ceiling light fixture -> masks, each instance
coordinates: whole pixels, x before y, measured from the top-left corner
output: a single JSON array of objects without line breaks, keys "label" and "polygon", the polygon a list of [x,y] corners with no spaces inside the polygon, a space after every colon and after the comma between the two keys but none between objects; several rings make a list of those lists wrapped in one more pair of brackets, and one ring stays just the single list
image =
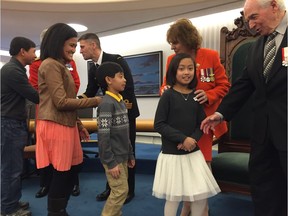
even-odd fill
[{"label": "ceiling light fixture", "polygon": [[70,23],[68,25],[73,28],[75,29],[75,31],[79,32],[83,32],[88,30],[89,29],[85,26],[80,24]]}]

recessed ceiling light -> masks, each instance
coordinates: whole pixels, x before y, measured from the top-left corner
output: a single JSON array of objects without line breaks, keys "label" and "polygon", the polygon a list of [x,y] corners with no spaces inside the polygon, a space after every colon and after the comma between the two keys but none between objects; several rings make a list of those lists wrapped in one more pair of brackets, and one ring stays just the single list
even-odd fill
[{"label": "recessed ceiling light", "polygon": [[80,24],[70,23],[68,25],[75,29],[77,32],[83,32],[87,30],[88,28],[85,26]]}]

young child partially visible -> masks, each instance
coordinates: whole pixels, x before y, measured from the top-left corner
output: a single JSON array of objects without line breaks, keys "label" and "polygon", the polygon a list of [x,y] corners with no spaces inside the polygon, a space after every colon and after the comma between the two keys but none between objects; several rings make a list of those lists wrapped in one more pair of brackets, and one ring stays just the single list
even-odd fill
[{"label": "young child partially visible", "polygon": [[101,64],[97,70],[97,79],[101,87],[105,92],[105,94],[102,101],[98,107],[97,113],[98,131],[98,137],[100,160],[103,165],[108,182],[111,188],[111,192],[106,202],[101,214],[103,216],[122,215],[122,208],[128,193],[128,167],[132,169],[135,165],[135,159],[133,155],[133,151],[129,137],[129,122],[127,109],[120,92],[125,89],[126,81],[122,68],[119,64],[112,62],[106,62]]}]

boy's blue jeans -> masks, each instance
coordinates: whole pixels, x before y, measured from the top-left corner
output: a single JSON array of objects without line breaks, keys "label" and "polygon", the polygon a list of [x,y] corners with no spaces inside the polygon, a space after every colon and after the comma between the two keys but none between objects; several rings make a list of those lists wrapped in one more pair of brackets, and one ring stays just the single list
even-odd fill
[{"label": "boy's blue jeans", "polygon": [[15,212],[19,207],[19,201],[22,195],[21,190],[21,176],[23,169],[23,152],[24,148],[27,143],[28,137],[27,125],[26,121],[22,121],[1,117],[1,214],[7,214]]}]

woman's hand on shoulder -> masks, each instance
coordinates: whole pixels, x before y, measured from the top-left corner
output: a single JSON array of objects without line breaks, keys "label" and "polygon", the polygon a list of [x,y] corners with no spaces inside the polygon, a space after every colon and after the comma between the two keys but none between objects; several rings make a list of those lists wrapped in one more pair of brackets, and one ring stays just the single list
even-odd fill
[{"label": "woman's hand on shoulder", "polygon": [[169,87],[171,86],[168,85],[164,86],[161,90],[160,95],[161,95],[167,90],[171,88]]},{"label": "woman's hand on shoulder", "polygon": [[97,103],[98,106],[102,101],[102,97],[98,96],[95,96],[97,97],[93,97],[96,99]]},{"label": "woman's hand on shoulder", "polygon": [[200,89],[199,89],[194,92],[195,96],[195,97],[200,104],[204,104],[204,103],[208,102],[208,98],[206,92],[204,90]]}]

